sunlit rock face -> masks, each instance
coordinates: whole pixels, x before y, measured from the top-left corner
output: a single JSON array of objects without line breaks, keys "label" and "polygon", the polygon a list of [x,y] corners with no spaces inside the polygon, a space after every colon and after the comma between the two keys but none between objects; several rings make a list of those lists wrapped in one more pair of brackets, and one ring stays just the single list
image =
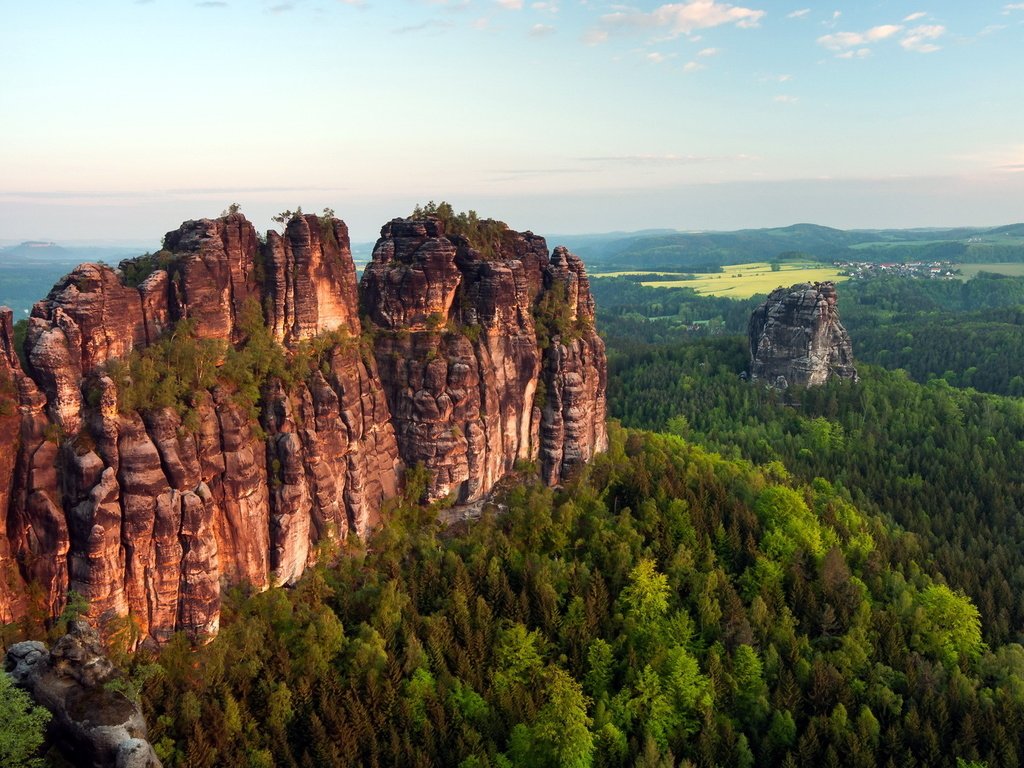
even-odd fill
[{"label": "sunlit rock face", "polygon": [[857,379],[850,339],[839,318],[836,289],[832,282],[807,283],[774,290],[764,303],[754,310],[749,323],[748,332],[752,360],[751,377],[777,387],[798,386],[804,387],[821,385],[832,377]]},{"label": "sunlit rock face", "polygon": [[[463,235],[446,233],[443,221],[430,218],[421,220],[397,219],[384,226],[362,281],[363,303],[376,330],[374,351],[386,391],[402,459],[409,466],[421,464],[430,470],[429,499],[452,497],[462,503],[480,499],[521,460],[540,460],[543,479],[554,485],[607,444],[604,395],[606,374],[604,344],[594,330],[594,306],[582,261],[560,247],[550,256],[543,238],[501,227],[488,243],[475,243]],[[562,323],[569,332],[542,339],[537,327],[547,293],[557,291]]]},{"label": "sunlit rock face", "polygon": [[[200,641],[218,632],[222,585],[245,582],[258,589],[294,582],[317,557],[319,542],[366,535],[382,523],[382,504],[399,493],[405,468],[422,464],[429,471],[428,496],[470,502],[484,497],[521,460],[538,461],[544,480],[556,485],[606,445],[604,345],[593,329],[594,308],[583,264],[562,248],[550,255],[543,238],[497,226],[494,242],[478,243],[446,231],[439,219],[394,220],[386,226],[359,286],[346,225],[334,217],[296,216],[283,230],[261,237],[241,214],[232,214],[189,222],[164,237],[164,249],[150,262],[81,265],[64,278],[31,311],[22,367],[15,349],[10,311],[0,311],[0,512],[0,620],[11,621],[26,610],[26,584],[34,583],[50,611],[57,614],[73,589],[88,600],[90,620],[132,615],[142,641],[163,642],[180,629]],[[170,406],[126,410],[111,368],[187,324],[194,337],[229,347],[245,344],[254,316],[292,359],[306,359],[304,373],[286,384],[274,377],[264,383],[255,414],[242,406],[220,384],[193,395],[189,419]]]}]

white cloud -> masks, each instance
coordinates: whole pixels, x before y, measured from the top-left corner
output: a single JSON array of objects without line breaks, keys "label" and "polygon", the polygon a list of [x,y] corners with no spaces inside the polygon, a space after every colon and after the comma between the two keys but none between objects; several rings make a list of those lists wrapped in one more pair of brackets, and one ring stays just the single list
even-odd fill
[{"label": "white cloud", "polygon": [[700,70],[705,69],[705,65],[702,64],[695,61],[691,61],[686,63],[683,67],[683,71],[686,73],[692,73]]},{"label": "white cloud", "polygon": [[907,16],[902,20],[905,22],[912,22],[918,20],[927,16],[927,12],[916,12]]},{"label": "white cloud", "polygon": [[810,13],[811,9],[809,8],[802,8],[804,9],[797,10],[787,14],[787,18],[795,19],[802,18],[806,16]]},{"label": "white cloud", "polygon": [[946,27],[939,25],[925,25],[910,29],[905,37],[900,41],[900,45],[906,50],[921,53],[930,53],[940,50],[940,46],[936,45],[931,41],[938,39],[946,32]]},{"label": "white cloud", "polygon": [[530,27],[529,35],[533,37],[544,37],[553,34],[556,30],[554,26],[538,23]]},{"label": "white cloud", "polygon": [[762,75],[757,79],[761,82],[773,82],[782,83],[792,81],[792,74],[780,74],[776,75],[772,74],[773,75]]},{"label": "white cloud", "polygon": [[733,24],[741,28],[756,28],[766,12],[711,0],[691,0],[687,2],[664,4],[647,13],[631,8],[623,8],[601,17],[601,25],[606,30],[633,29],[659,29],[667,31],[670,37],[689,34],[697,30]]},{"label": "white cloud", "polygon": [[534,10],[552,13],[558,13],[559,8],[557,2],[545,2],[541,1],[539,2],[533,2],[530,7]]},{"label": "white cloud", "polygon": [[696,54],[699,57],[711,57],[719,54],[721,49],[715,48],[704,48]]},{"label": "white cloud", "polygon": [[842,51],[846,49],[855,48],[892,37],[904,28],[899,25],[886,24],[874,27],[864,32],[838,32],[819,37],[817,41],[819,45],[834,51]]},{"label": "white cloud", "polygon": [[843,53],[837,54],[837,58],[846,59],[859,59],[866,58],[871,55],[871,49],[867,48],[861,48],[854,50],[850,50]]},{"label": "white cloud", "polygon": [[521,10],[523,7],[523,0],[494,0],[498,5],[507,10]]},{"label": "white cloud", "polygon": [[668,56],[662,53],[658,52],[651,52],[646,54],[645,58],[649,61],[653,63],[658,64],[662,63],[667,60]]},{"label": "white cloud", "polygon": [[592,29],[585,32],[582,38],[584,43],[588,45],[597,45],[606,42],[610,34],[606,30]]},{"label": "white cloud", "polygon": [[882,25],[871,28],[867,33],[867,36],[870,41],[875,41],[885,39],[895,34],[901,30],[903,26],[890,24],[888,25]]},{"label": "white cloud", "polygon": [[793,104],[798,102],[799,98],[795,96],[789,95],[776,95],[773,100],[778,103]]},{"label": "white cloud", "polygon": [[1024,10],[1024,3],[1011,3],[1003,6],[1003,10],[1004,14],[1008,14],[1013,11],[1017,11]]}]

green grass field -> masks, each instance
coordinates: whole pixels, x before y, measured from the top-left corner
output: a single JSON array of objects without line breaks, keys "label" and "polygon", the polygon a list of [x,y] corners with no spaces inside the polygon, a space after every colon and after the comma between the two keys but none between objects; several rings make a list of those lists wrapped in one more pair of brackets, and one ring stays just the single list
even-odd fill
[{"label": "green grass field", "polygon": [[783,263],[779,271],[773,272],[768,261],[725,266],[723,273],[696,275],[692,280],[668,280],[644,281],[642,285],[650,287],[692,287],[700,294],[745,299],[757,294],[768,293],[778,287],[804,282],[820,282],[829,280],[839,282],[848,279],[840,274],[835,268],[817,263]]},{"label": "green grass field", "polygon": [[1012,277],[1024,276],[1024,263],[963,263],[954,266],[961,271],[961,279],[967,280],[972,278],[981,271],[999,274]]}]

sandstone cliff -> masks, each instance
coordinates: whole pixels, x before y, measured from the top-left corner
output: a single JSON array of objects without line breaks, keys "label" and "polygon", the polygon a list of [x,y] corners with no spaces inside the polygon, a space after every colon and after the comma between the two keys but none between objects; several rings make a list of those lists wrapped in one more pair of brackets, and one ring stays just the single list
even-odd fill
[{"label": "sandstone cliff", "polygon": [[[292,582],[315,560],[319,541],[366,534],[380,523],[381,504],[398,493],[404,468],[421,464],[430,471],[429,498],[479,499],[521,459],[539,462],[544,480],[555,485],[606,444],[604,346],[593,329],[594,307],[582,263],[562,248],[550,255],[542,238],[504,228],[486,243],[446,232],[440,219],[396,220],[385,226],[359,290],[345,223],[330,217],[298,216],[262,240],[243,215],[187,222],[166,236],[161,253],[113,268],[92,263],[79,266],[32,309],[25,347],[28,370],[23,371],[14,347],[10,313],[0,311],[0,512],[0,622],[26,610],[26,583],[38,584],[42,607],[56,614],[72,588],[87,599],[92,620],[131,614],[144,637],[161,642],[180,629],[199,639],[217,633],[222,584],[242,581],[259,588]],[[167,360],[144,357],[166,348]]]},{"label": "sandstone cliff", "polygon": [[836,289],[830,281],[776,289],[752,314],[748,330],[752,361],[751,377],[781,388],[789,386],[817,386],[834,377],[857,379],[849,336],[839,320]]},{"label": "sandstone cliff", "polygon": [[543,238],[503,228],[482,253],[465,235],[447,234],[441,220],[412,221],[397,219],[384,227],[362,281],[363,299],[371,320],[379,329],[374,351],[389,403],[402,457],[407,465],[423,464],[432,475],[428,495],[432,500],[451,496],[462,503],[479,499],[520,460],[540,460],[542,476],[551,485],[606,446],[604,390],[606,369],[603,343],[594,330],[594,307],[581,261],[560,247],[550,259]]}]

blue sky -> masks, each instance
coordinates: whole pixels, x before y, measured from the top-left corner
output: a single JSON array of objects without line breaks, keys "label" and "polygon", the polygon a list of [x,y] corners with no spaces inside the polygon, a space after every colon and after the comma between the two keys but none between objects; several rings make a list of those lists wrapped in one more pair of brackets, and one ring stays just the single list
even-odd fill
[{"label": "blue sky", "polygon": [[810,221],[840,227],[925,226],[1003,223],[1024,220],[1024,3],[953,0],[910,2],[641,2],[626,4],[585,0],[225,0],[20,1],[3,3],[5,37],[0,63],[0,239],[152,239],[186,218],[214,215],[234,200],[262,228],[279,209],[332,207],[349,222],[355,239],[372,239],[385,219],[407,213],[417,201],[444,199],[540,232],[587,232],[646,228],[727,229]]}]

